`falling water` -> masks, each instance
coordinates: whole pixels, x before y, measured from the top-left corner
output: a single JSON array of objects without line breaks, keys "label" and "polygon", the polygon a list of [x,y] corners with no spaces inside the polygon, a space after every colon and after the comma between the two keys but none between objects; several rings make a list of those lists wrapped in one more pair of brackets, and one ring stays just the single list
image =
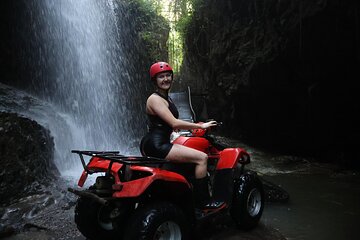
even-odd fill
[{"label": "falling water", "polygon": [[[102,1],[94,0],[32,0],[25,3],[28,13],[31,37],[27,51],[31,51],[31,58],[29,63],[35,66],[37,72],[31,80],[32,88],[36,95],[52,104],[67,124],[63,127],[59,126],[52,127],[55,138],[56,160],[58,167],[66,169],[70,168],[76,159],[69,154],[71,149],[104,150],[118,150],[124,154],[131,154],[137,151],[138,139],[143,128],[139,127],[143,120],[143,103],[139,90],[143,89],[132,76],[136,76],[134,64],[126,60],[125,53],[127,49],[123,49],[124,41],[133,41],[124,36],[124,32],[127,24],[119,20],[123,10],[116,0],[106,0]],[[64,136],[64,132],[70,132],[71,136]]]}]

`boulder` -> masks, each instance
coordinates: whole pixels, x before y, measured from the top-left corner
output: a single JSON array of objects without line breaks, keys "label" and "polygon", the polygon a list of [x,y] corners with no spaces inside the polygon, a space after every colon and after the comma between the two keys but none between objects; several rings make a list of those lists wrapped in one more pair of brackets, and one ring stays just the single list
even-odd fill
[{"label": "boulder", "polygon": [[54,147],[54,143],[49,131],[32,120],[13,113],[0,112],[0,151],[1,155],[0,162],[0,204],[5,204],[13,200],[35,192],[44,185],[57,176],[58,172],[53,160]]}]

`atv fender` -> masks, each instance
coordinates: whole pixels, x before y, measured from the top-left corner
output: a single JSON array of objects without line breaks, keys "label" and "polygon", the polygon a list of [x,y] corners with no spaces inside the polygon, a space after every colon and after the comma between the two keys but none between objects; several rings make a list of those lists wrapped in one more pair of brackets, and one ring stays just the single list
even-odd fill
[{"label": "atv fender", "polygon": [[121,190],[115,192],[112,196],[116,198],[129,197],[137,197],[143,194],[154,182],[159,180],[161,181],[179,183],[190,189],[190,185],[186,179],[182,175],[172,172],[164,170],[157,168],[153,168],[134,166],[131,170],[138,170],[147,171],[151,173],[149,176],[126,182],[123,182],[116,184],[116,188]]},{"label": "atv fender", "polygon": [[[220,152],[220,157],[217,166],[216,170],[224,169],[235,168],[238,162],[243,163],[241,164],[246,164],[250,162],[250,160],[249,156],[247,152],[241,148],[227,148]],[[242,159],[247,159],[245,160]]]},{"label": "atv fender", "polygon": [[[110,161],[108,160],[97,157],[92,157],[89,162],[87,166],[87,171],[85,170],[83,171],[81,176],[78,182],[78,187],[83,187],[83,186],[86,181],[90,170],[90,174],[97,172],[107,172],[108,170]],[[111,167],[111,173],[114,177],[116,182],[120,182],[117,172],[119,172],[119,171],[123,165],[119,163],[115,162],[114,162]]]}]

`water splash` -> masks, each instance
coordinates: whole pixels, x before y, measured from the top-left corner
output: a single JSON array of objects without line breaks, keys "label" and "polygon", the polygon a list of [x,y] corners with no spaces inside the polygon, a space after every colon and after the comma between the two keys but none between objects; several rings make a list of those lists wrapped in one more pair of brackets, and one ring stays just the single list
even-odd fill
[{"label": "water splash", "polygon": [[[48,98],[66,112],[71,112],[75,120],[74,124],[84,132],[84,140],[73,147],[78,148],[103,149],[125,149],[120,140],[120,136],[127,142],[132,138],[131,133],[125,131],[119,118],[127,113],[126,105],[122,104],[127,99],[121,99],[122,92],[126,92],[131,79],[122,76],[129,76],[128,69],[123,67],[128,63],[120,56],[124,56],[119,40],[121,39],[114,20],[113,5],[107,4],[111,2],[80,0],[81,1],[65,0],[61,1],[49,0],[44,2],[44,20],[48,22],[44,43],[46,47],[46,54],[43,61],[54,56],[54,63],[49,77],[56,81],[56,91]],[[52,48],[48,48],[55,39],[56,43]]]},{"label": "water splash", "polygon": [[50,130],[56,138],[57,165],[64,169],[70,169],[74,161],[79,161],[76,156],[69,157],[70,149],[105,150],[117,150],[125,154],[137,154],[139,138],[146,129],[138,126],[145,126],[144,111],[144,83],[138,82],[139,75],[135,65],[126,58],[125,41],[133,41],[130,36],[125,34],[128,23],[121,21],[121,17],[124,11],[119,1],[111,0],[102,1],[94,0],[30,0],[24,2],[26,15],[24,22],[27,26],[28,44],[24,52],[29,69],[36,69],[29,82],[33,93],[50,104],[57,113],[57,117],[61,118],[67,128],[58,127],[56,122],[52,119],[41,120],[42,122],[52,126]]},{"label": "water splash", "polygon": [[54,143],[56,147],[54,153],[55,163],[60,172],[70,169],[76,169],[78,172],[81,167],[80,162],[69,160],[73,158],[70,153],[73,143],[78,141],[83,138],[82,131],[73,126],[71,116],[60,112],[56,107],[33,96],[23,91],[4,85],[0,83],[0,111],[17,113],[21,115],[34,120],[45,128],[49,129],[54,140]]}]

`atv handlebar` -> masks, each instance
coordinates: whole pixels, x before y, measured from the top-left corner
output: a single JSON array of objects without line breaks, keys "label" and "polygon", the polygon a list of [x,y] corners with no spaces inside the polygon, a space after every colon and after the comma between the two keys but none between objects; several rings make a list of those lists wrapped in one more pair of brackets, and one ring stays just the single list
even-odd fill
[{"label": "atv handlebar", "polygon": [[[200,128],[196,128],[188,130],[172,131],[170,139],[172,143],[175,139],[176,139],[181,136],[194,137],[203,137],[207,138],[209,130],[216,127],[221,126],[224,124],[221,122],[216,122],[216,125],[208,128],[206,129]],[[213,120],[209,120],[207,121],[211,121]],[[199,123],[201,123],[200,121]]]}]

